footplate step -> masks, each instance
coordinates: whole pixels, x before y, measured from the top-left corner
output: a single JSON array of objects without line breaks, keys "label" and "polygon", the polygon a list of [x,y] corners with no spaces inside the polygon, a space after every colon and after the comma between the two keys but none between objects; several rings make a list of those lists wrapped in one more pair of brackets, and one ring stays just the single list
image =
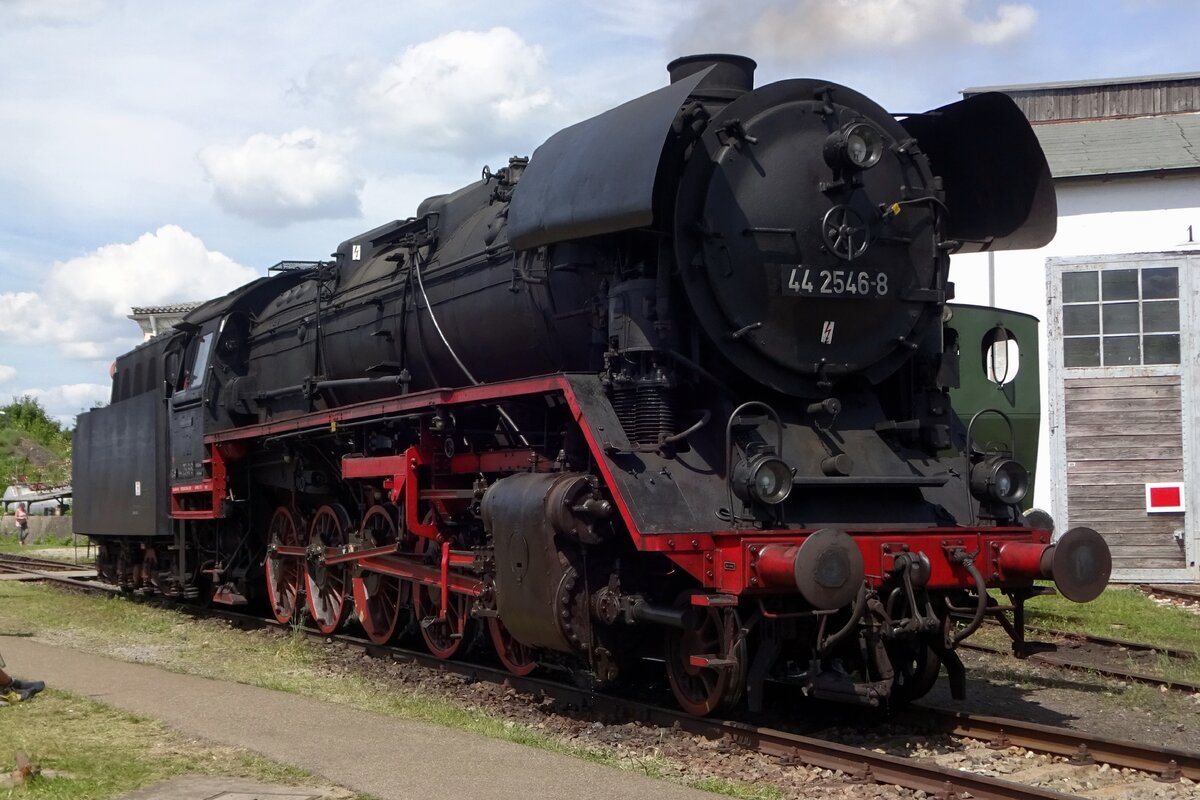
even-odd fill
[{"label": "footplate step", "polygon": [[691,666],[706,668],[722,669],[735,667],[738,663],[736,659],[726,658],[714,655],[693,655],[689,657],[689,662]]}]

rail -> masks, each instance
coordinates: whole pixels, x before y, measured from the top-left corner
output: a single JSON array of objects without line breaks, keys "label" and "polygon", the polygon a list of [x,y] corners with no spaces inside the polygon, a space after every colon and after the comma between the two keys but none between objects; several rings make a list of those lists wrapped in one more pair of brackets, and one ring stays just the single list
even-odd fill
[{"label": "rail", "polygon": [[[892,784],[949,800],[966,796],[987,800],[1051,800],[1074,796],[1043,788],[859,747],[733,720],[699,717],[648,703],[598,692],[543,677],[513,675],[506,670],[470,662],[442,660],[424,652],[393,646],[378,645],[349,634],[326,635],[308,627],[301,629],[310,638],[360,649],[369,655],[462,675],[469,679],[507,685],[520,693],[551,698],[560,704],[589,712],[601,720],[637,722],[671,728],[777,757],[782,765],[799,764],[842,772],[851,782]],[[1180,777],[1200,781],[1200,753],[1144,746],[1135,742],[1110,739],[1073,730],[928,706],[915,706],[895,719],[899,723],[993,744],[996,748],[1015,747],[1070,758],[1073,765],[1102,764],[1138,771],[1127,778],[1132,781],[1178,781]],[[241,629],[272,628],[291,632],[293,628],[273,620],[218,608],[202,608],[179,603],[177,609],[196,616],[220,618]],[[70,582],[91,591],[115,591],[114,587],[82,581]]]},{"label": "rail", "polygon": [[[1055,652],[1033,652],[1025,656],[1024,661],[1031,661],[1069,670],[1089,672],[1107,677],[1162,687],[1172,690],[1200,693],[1200,683],[1137,671],[1089,661],[1078,661],[1067,658]],[[1007,656],[1011,655],[1009,650],[973,642],[968,642],[957,645],[961,649],[992,655]]]}]

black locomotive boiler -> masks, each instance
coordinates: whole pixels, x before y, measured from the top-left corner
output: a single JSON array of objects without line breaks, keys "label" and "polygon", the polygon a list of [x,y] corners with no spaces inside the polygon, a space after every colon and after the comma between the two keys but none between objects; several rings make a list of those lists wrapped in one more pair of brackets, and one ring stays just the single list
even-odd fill
[{"label": "black locomotive boiler", "polygon": [[[425,200],[414,215],[348,239],[328,261],[282,262],[270,275],[196,308],[179,328],[117,359],[111,405],[81,415],[75,441],[75,528],[99,543],[101,573],[126,588],[236,605],[264,603],[281,622],[306,614],[328,633],[355,619],[374,642],[412,635],[446,659],[488,639],[509,670],[566,669],[598,683],[618,682],[634,661],[661,658],[679,704],[698,714],[744,701],[758,709],[767,680],[795,684],[815,696],[871,705],[920,697],[945,665],[956,693],[964,683],[955,647],[992,612],[987,588],[1003,590],[1020,629],[1022,604],[1046,577],[1071,599],[1091,600],[1108,582],[1109,551],[1095,531],[1075,527],[1057,538],[1021,512],[1030,477],[1003,439],[985,438],[949,401],[962,372],[947,272],[952,252],[1041,246],[1055,233],[1055,199],[1045,159],[1025,118],[1004,95],[986,94],[899,120],[851,88],[806,78],[753,87],[754,62],[738,56],[693,56],[670,64],[671,84],[557,133],[535,150],[457,191]],[[997,430],[1004,431],[1002,410],[982,410]]]}]

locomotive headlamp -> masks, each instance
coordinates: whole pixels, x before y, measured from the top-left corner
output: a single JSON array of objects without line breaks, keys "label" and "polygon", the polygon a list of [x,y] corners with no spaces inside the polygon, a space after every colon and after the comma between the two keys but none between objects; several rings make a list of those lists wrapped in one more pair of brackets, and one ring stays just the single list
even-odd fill
[{"label": "locomotive headlamp", "polygon": [[1004,455],[990,455],[972,467],[970,479],[972,493],[980,500],[1000,503],[1006,505],[1013,505],[1020,502],[1026,495],[1029,485],[1029,477],[1025,468],[1017,461]]},{"label": "locomotive headlamp", "polygon": [[848,169],[865,170],[878,163],[883,153],[884,145],[882,136],[878,129],[866,122],[853,122],[829,135],[826,140],[823,152],[826,162],[836,169]]},{"label": "locomotive headlamp", "polygon": [[770,453],[761,453],[738,462],[734,469],[732,482],[735,494],[745,502],[758,502],[770,505],[782,503],[789,495],[792,488],[793,477],[791,468],[781,459]]}]

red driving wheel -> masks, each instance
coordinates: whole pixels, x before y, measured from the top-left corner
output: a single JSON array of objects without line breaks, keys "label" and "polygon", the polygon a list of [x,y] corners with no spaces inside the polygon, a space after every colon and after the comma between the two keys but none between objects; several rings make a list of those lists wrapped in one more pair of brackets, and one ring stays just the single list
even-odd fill
[{"label": "red driving wheel", "polygon": [[351,522],[348,513],[338,504],[321,506],[309,527],[309,555],[305,572],[308,611],[318,629],[325,634],[333,634],[346,619],[350,607],[347,601],[347,590],[350,586],[349,567],[345,564],[328,565],[325,561],[324,549],[345,546]]}]

